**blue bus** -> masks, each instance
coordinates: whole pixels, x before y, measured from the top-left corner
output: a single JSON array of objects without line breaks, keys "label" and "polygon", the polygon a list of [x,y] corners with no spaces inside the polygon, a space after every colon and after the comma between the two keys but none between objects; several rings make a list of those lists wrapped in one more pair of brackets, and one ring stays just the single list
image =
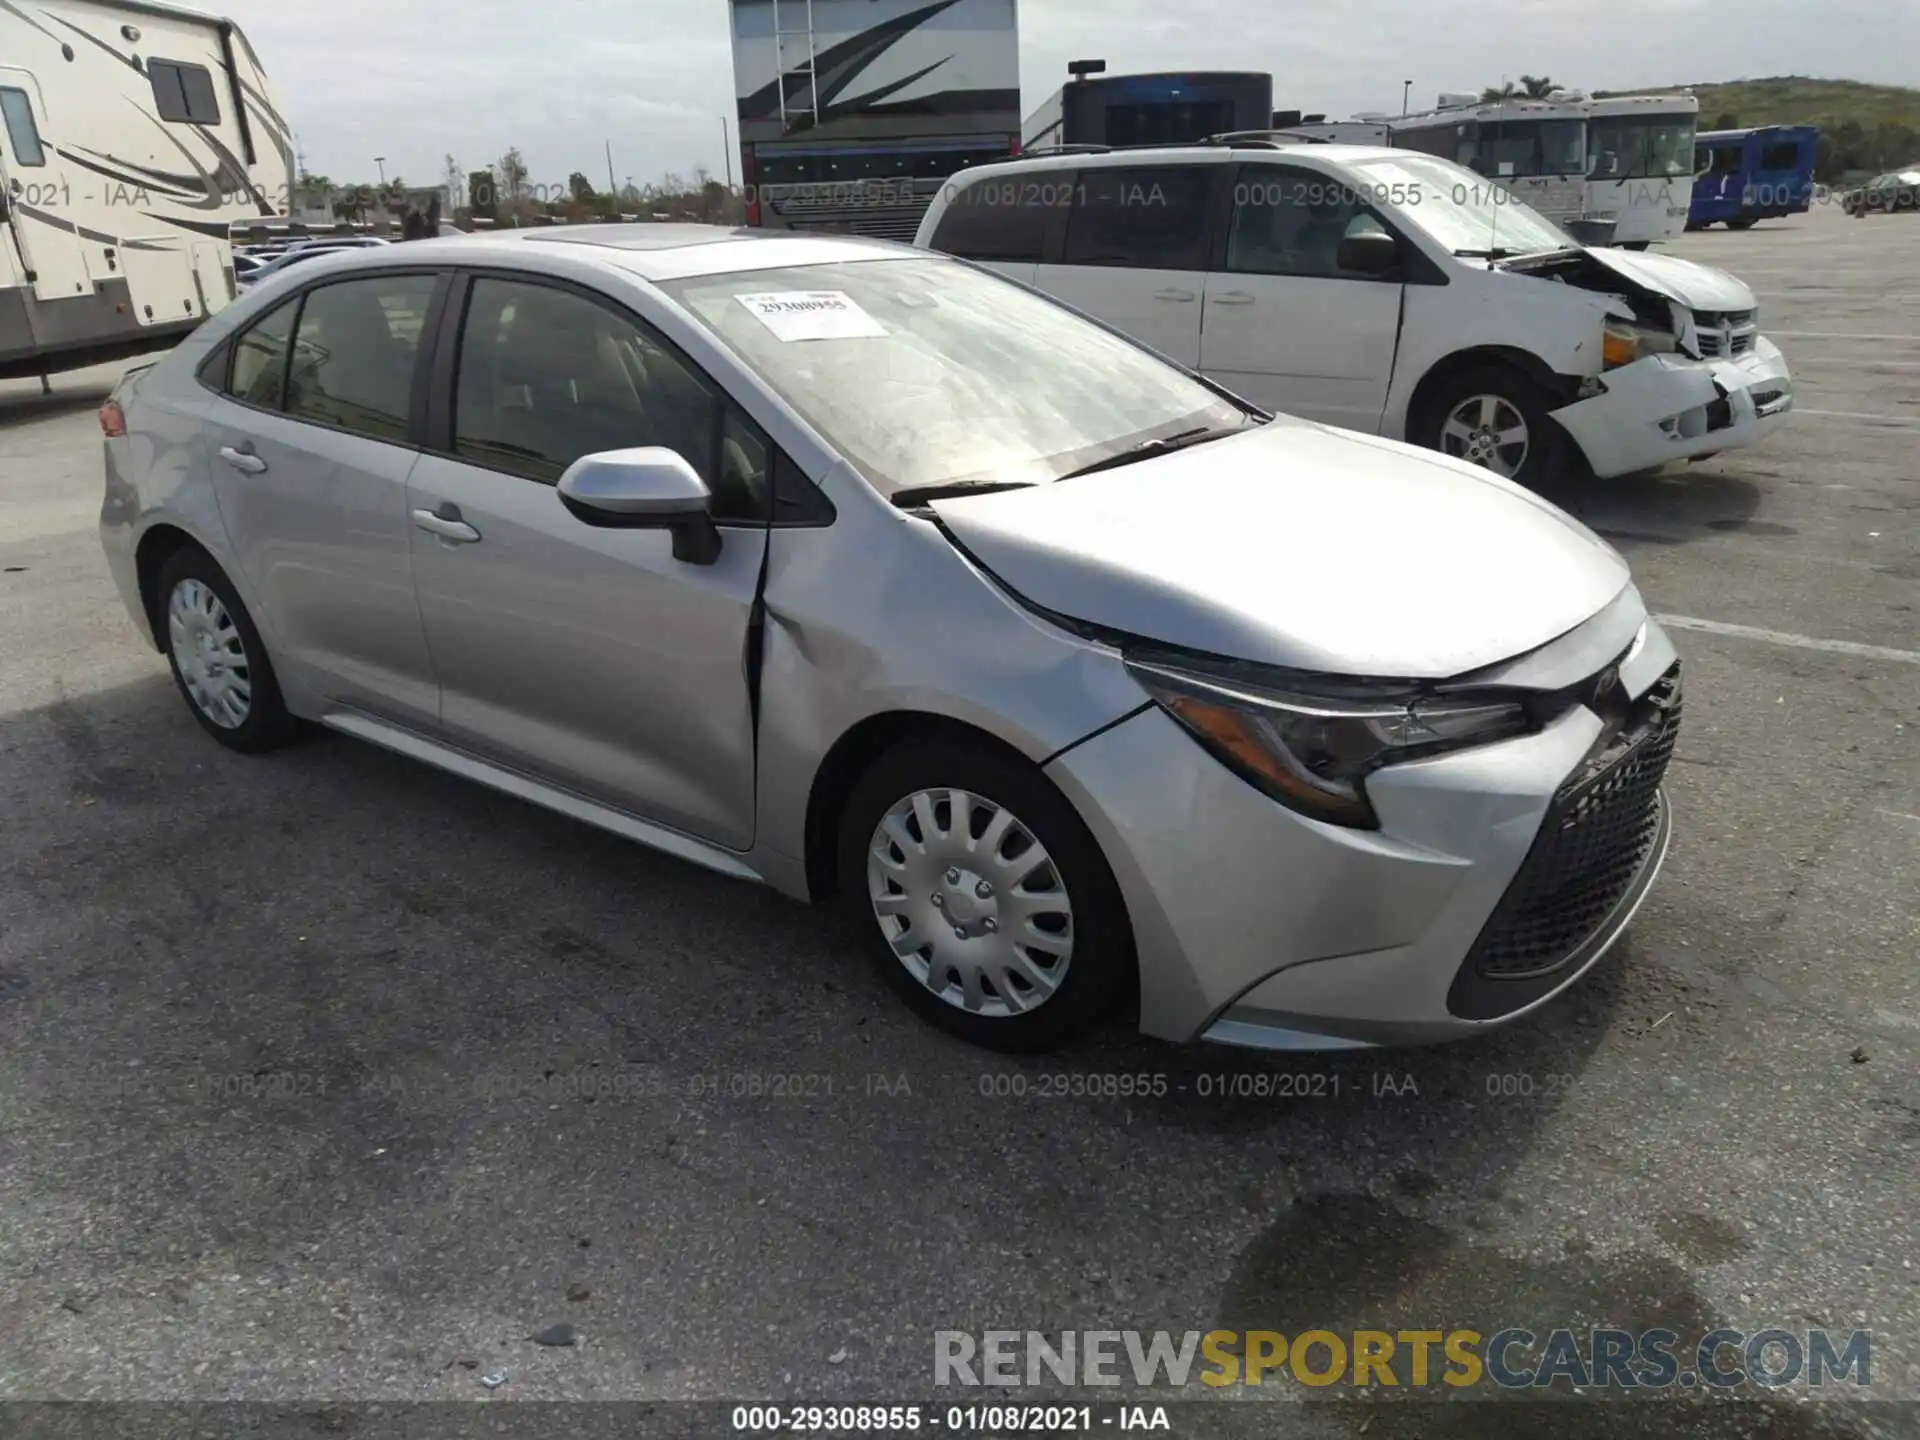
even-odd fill
[{"label": "blue bus", "polygon": [[1695,136],[1695,177],[1686,229],[1696,231],[1719,221],[1736,230],[1748,229],[1759,220],[1807,212],[1815,190],[1813,172],[1818,128],[1810,125],[1779,125],[1737,130],[1701,132]]}]

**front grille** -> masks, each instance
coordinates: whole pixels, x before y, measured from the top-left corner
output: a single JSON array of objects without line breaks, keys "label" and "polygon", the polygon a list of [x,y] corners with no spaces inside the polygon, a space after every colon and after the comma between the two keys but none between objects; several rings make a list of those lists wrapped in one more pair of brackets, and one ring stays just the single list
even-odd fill
[{"label": "front grille", "polygon": [[1701,354],[1705,358],[1722,358],[1735,357],[1751,352],[1758,337],[1757,312],[1750,310],[1721,312],[1696,312],[1694,319]]},{"label": "front grille", "polygon": [[1568,961],[1605,923],[1644,866],[1661,825],[1659,789],[1678,735],[1682,708],[1679,668],[1677,661],[1636,705],[1622,730],[1560,789],[1519,872],[1477,940],[1467,962],[1480,977],[1491,980],[1516,980],[1548,974]]}]

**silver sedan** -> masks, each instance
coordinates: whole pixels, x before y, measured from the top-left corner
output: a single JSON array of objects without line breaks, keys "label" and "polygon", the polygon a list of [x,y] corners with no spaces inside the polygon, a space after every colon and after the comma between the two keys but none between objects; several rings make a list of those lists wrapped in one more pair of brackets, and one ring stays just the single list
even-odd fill
[{"label": "silver sedan", "polygon": [[1680,718],[1679,664],[1615,552],[1574,520],[1506,480],[1428,451],[1263,413],[1071,310],[964,263],[866,240],[650,225],[436,240],[314,260],[230,306],[164,359],[128,375],[105,406],[104,552],[137,627],[168,660],[193,717],[226,747],[265,752],[312,722],[398,751],[744,880],[850,906],[889,982],[927,1020],[990,1047],[1042,1047],[1120,1007],[1151,1035],[1271,1048],[1407,1043],[1462,1036],[1533,1010],[1586,972],[1626,925],[1659,870],[1670,832],[1661,781]]}]

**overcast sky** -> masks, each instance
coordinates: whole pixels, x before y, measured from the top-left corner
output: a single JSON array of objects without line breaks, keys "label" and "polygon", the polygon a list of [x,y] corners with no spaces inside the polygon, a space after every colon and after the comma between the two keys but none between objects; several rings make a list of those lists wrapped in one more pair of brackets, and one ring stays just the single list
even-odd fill
[{"label": "overcast sky", "polygon": [[[341,182],[375,179],[374,156],[386,157],[386,173],[420,185],[439,181],[448,152],[467,171],[520,147],[534,183],[560,186],[576,168],[604,187],[610,139],[615,178],[640,183],[702,164],[723,175],[722,116],[730,118],[734,95],[726,0],[646,0],[624,5],[584,0],[337,0],[305,5],[265,0],[189,0],[229,14],[246,30],[273,78],[311,169]],[[1367,0],[1304,4],[1238,0],[1020,0],[1023,113],[1059,87],[1069,58],[1104,57],[1111,72],[1181,68],[1266,69],[1275,75],[1275,105],[1344,116],[1361,109],[1399,110],[1402,80],[1412,79],[1416,109],[1442,90],[1468,90],[1528,71],[1594,89],[1799,73],[1910,85],[1920,23],[1919,0],[1602,0]]]}]

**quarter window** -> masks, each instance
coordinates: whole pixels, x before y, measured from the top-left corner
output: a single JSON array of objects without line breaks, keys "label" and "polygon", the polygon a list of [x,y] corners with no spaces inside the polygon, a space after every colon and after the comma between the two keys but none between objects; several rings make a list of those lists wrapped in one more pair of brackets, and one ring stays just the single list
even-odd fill
[{"label": "quarter window", "polygon": [[400,442],[406,439],[416,357],[436,279],[432,274],[385,275],[321,285],[305,294],[290,358],[284,408],[290,416],[381,440]]},{"label": "quarter window", "polygon": [[712,489],[715,520],[764,520],[770,457],[764,441],[730,414],[720,429],[719,400],[701,375],[643,326],[586,297],[550,286],[481,276],[473,285],[461,340],[455,386],[453,450],[460,458],[551,485],[581,455],[650,445],[672,449],[684,458]]},{"label": "quarter window", "polygon": [[1067,230],[1064,260],[1065,264],[1170,270],[1205,270],[1212,182],[1221,167],[1200,165],[1127,168],[1090,167],[1081,171]]},{"label": "quarter window", "polygon": [[12,87],[0,87],[0,112],[4,117],[9,149],[16,163],[23,167],[38,167],[46,164],[43,145],[32,111],[30,99],[24,90]]},{"label": "quarter window", "polygon": [[204,66],[154,59],[146,63],[157,113],[163,121],[216,126],[220,120],[220,109],[211,73]]},{"label": "quarter window", "polygon": [[1059,171],[1040,179],[985,179],[958,189],[944,211],[930,245],[933,249],[976,261],[1035,262],[1042,260],[1049,212],[1072,199],[1074,177],[1071,171]]},{"label": "quarter window", "polygon": [[1232,273],[1329,278],[1363,278],[1340,268],[1336,258],[1341,241],[1348,235],[1385,229],[1349,184],[1328,176],[1264,166],[1241,169],[1236,185],[1225,267]]},{"label": "quarter window", "polygon": [[289,345],[299,304],[298,298],[280,305],[252,325],[238,340],[233,353],[233,362],[227,394],[244,403],[274,410],[282,408]]}]

